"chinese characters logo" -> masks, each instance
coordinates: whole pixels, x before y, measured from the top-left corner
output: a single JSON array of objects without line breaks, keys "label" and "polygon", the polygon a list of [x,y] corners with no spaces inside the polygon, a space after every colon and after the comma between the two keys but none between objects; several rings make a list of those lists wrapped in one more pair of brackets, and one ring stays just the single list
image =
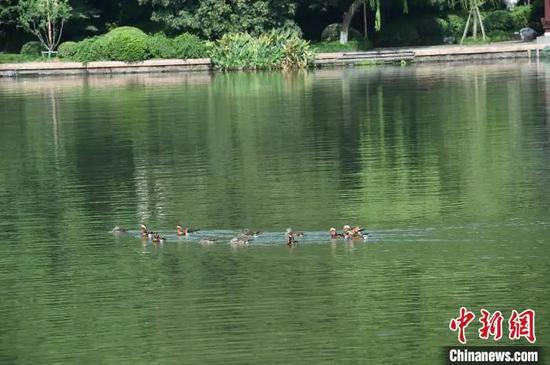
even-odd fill
[{"label": "chinese characters logo", "polygon": [[[531,343],[535,343],[536,339],[535,332],[535,311],[531,309],[527,309],[521,312],[513,310],[508,320],[508,338],[511,340],[518,340],[522,338],[526,339]],[[481,309],[481,316],[479,319],[481,326],[478,330],[479,338],[487,340],[492,337],[494,341],[499,341],[503,335],[503,328],[504,316],[499,310],[491,313],[485,309]],[[451,319],[449,325],[450,331],[457,332],[458,340],[461,344],[467,344],[466,333],[466,329],[477,316],[465,307],[461,307],[459,313],[458,317]]]}]

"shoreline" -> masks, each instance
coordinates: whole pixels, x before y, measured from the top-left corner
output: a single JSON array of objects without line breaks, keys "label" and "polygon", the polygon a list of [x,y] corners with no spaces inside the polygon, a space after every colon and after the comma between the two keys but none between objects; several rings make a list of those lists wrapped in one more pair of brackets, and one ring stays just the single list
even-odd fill
[{"label": "shoreline", "polygon": [[462,62],[467,61],[474,61],[504,59],[528,58],[533,56],[540,57],[540,51],[546,46],[535,41],[528,42],[516,41],[508,41],[488,44],[484,45],[442,45],[415,47],[406,47],[382,48],[364,52],[321,53],[316,55],[315,66],[319,67],[351,65],[372,64],[404,61],[414,63]]},{"label": "shoreline", "polygon": [[211,60],[207,58],[201,59],[189,59],[185,60],[179,59],[157,59],[149,60],[133,63],[128,63],[120,61],[98,61],[85,63],[75,62],[35,62],[4,64],[0,64],[0,77],[37,76],[54,76],[77,75],[105,74],[146,73],[185,72],[198,71],[210,71],[213,69]]},{"label": "shoreline", "polygon": [[[526,58],[534,56],[538,59],[540,51],[545,47],[535,41],[531,42],[512,41],[495,43],[484,45],[444,45],[415,47],[381,48],[364,52],[350,52],[318,53],[313,63],[313,67],[329,67],[379,64],[396,62],[425,63],[473,61],[486,60]],[[177,59],[148,60],[134,63],[129,63],[118,61],[101,61],[85,63],[73,62],[37,62],[0,64],[0,77],[35,76],[33,77],[48,76],[81,75],[102,74],[155,73],[212,71],[214,67],[210,58],[190,59],[185,60]]]}]

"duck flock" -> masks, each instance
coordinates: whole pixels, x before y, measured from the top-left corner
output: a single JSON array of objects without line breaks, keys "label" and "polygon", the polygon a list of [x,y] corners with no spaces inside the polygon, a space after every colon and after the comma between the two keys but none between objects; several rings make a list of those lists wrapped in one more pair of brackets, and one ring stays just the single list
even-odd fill
[{"label": "duck flock", "polygon": [[[307,233],[294,231],[289,227],[283,234],[279,233],[254,231],[249,229],[236,233],[232,231],[205,231],[177,225],[175,232],[175,238],[179,239],[184,238],[195,238],[203,245],[213,245],[219,242],[228,242],[231,246],[236,247],[248,246],[252,241],[267,242],[284,242],[289,246],[294,246],[300,241],[307,240],[307,237],[318,240],[324,237],[334,240],[340,239],[349,240],[368,240],[369,235],[364,228],[358,226],[354,227],[347,225],[344,226],[340,234],[335,227],[330,228],[328,234],[320,232],[311,232]],[[115,226],[110,232],[119,235],[137,235],[142,239],[155,244],[163,243],[169,240],[159,232],[149,230],[145,224],[141,224],[138,231],[133,232],[119,226]]]}]

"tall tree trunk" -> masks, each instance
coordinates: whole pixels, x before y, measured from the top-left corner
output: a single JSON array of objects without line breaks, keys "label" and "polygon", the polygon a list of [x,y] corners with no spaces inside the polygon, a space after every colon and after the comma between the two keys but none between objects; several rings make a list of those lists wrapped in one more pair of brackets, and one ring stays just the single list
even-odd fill
[{"label": "tall tree trunk", "polygon": [[473,20],[473,28],[472,35],[474,40],[478,39],[477,38],[477,28],[478,22],[477,15],[474,11]]},{"label": "tall tree trunk", "polygon": [[48,51],[52,51],[54,41],[53,40],[54,36],[53,33],[53,29],[51,20],[48,19],[47,28],[48,26],[48,33],[47,40],[48,44],[47,45]]},{"label": "tall tree trunk", "polygon": [[479,7],[476,6],[476,10],[475,8],[479,20],[479,24],[481,29],[482,34],[482,38],[485,42],[486,39],[486,35],[485,30],[483,23],[483,20],[481,14],[479,10]]},{"label": "tall tree trunk", "polygon": [[53,42],[52,40],[53,38],[52,21],[52,20],[50,16],[51,7],[50,6],[50,1],[47,1],[46,7],[48,12],[47,21],[47,47],[49,52],[53,51],[52,50],[52,46]]},{"label": "tall tree trunk", "polygon": [[343,26],[340,32],[340,44],[346,44],[348,41],[348,29],[344,29],[344,27]]},{"label": "tall tree trunk", "polygon": [[360,6],[365,0],[354,0],[348,9],[344,14],[340,36],[340,43],[345,45],[348,41],[348,35],[351,22],[355,13]]},{"label": "tall tree trunk", "polygon": [[366,0],[363,4],[363,15],[364,31],[364,35],[365,39],[369,39],[368,38],[367,30],[368,32],[367,23],[367,7]]},{"label": "tall tree trunk", "polygon": [[463,43],[467,35],[468,30],[471,18],[472,18],[472,15],[471,10],[467,19],[466,23],[461,40],[460,44],[464,44]]},{"label": "tall tree trunk", "polygon": [[468,19],[467,19],[463,34],[460,44],[463,44],[464,40],[465,39],[469,29],[470,21],[472,21],[472,35],[473,39],[477,39],[478,25],[480,29],[482,34],[482,39],[486,41],[486,35],[482,17],[477,4],[472,2],[469,14]]}]

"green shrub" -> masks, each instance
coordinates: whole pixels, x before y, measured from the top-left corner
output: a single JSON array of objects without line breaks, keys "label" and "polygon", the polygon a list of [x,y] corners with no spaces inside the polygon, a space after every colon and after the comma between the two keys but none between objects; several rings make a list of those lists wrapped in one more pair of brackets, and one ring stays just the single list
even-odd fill
[{"label": "green shrub", "polygon": [[30,56],[19,54],[8,53],[4,53],[0,52],[0,64],[5,63],[17,63],[33,61],[37,60],[37,56]]},{"label": "green shrub", "polygon": [[462,17],[458,15],[454,14],[450,14],[449,16],[448,14],[448,34],[453,36],[458,39],[462,36],[466,24],[466,20]]},{"label": "green shrub", "polygon": [[447,20],[430,15],[423,15],[418,17],[402,17],[395,20],[391,23],[383,25],[381,30],[375,34],[374,41],[377,46],[401,46],[420,45],[441,44],[446,36],[453,35],[451,24]]},{"label": "green shrub", "polygon": [[451,28],[449,23],[447,20],[440,18],[436,18],[436,20],[439,26],[439,29],[441,29],[441,35],[444,36],[450,35],[451,31],[450,30]]},{"label": "green shrub", "polygon": [[77,52],[77,50],[78,46],[76,42],[71,41],[67,41],[60,44],[57,49],[58,53],[58,57],[63,58],[69,58],[74,57]]},{"label": "green shrub", "polygon": [[175,54],[175,57],[183,59],[192,58],[202,58],[207,57],[207,48],[205,43],[198,37],[194,35],[188,33],[184,33],[174,38],[173,42]]},{"label": "green shrub", "polygon": [[175,58],[177,53],[175,52],[173,39],[169,38],[163,33],[159,33],[149,36],[148,43],[148,47],[151,58],[164,58],[162,59]]},{"label": "green shrub", "polygon": [[40,42],[36,41],[31,41],[26,43],[21,47],[20,54],[28,56],[41,56],[41,52],[46,50],[45,49],[44,47]]},{"label": "green shrub", "polygon": [[517,39],[513,32],[509,31],[496,30],[491,32],[487,33],[487,37],[484,41],[479,33],[477,39],[475,39],[471,36],[466,38],[465,39],[463,44],[468,45],[475,45],[486,44],[496,42],[508,41]]},{"label": "green shrub", "polygon": [[95,36],[97,37],[88,38],[81,41],[77,43],[73,54],[70,58],[80,62],[87,62],[105,60],[109,59],[105,49],[105,42],[103,36]]},{"label": "green shrub", "polygon": [[483,23],[487,32],[498,31],[509,31],[514,29],[514,21],[512,16],[510,12],[506,10],[497,10],[489,13],[485,18]]},{"label": "green shrub", "polygon": [[131,27],[120,27],[112,30],[103,36],[101,42],[104,42],[104,46],[105,56],[111,60],[131,62],[141,61],[147,59],[149,55],[148,44],[149,46],[149,37],[144,32],[137,28]]},{"label": "green shrub", "polygon": [[496,30],[487,34],[491,42],[497,42],[515,40],[516,38],[513,32],[509,31]]},{"label": "green shrub", "polygon": [[76,43],[72,42],[65,42],[60,47],[60,56],[82,62],[86,62],[106,60],[113,60],[131,62],[139,61],[151,58],[193,58],[208,57],[208,46],[196,36],[186,33],[174,38],[168,38],[163,32],[148,36],[139,29],[130,27],[122,27],[113,29],[105,35],[88,38]]},{"label": "green shrub", "polygon": [[257,47],[256,43],[258,43],[249,33],[227,33],[220,39],[215,42],[215,45],[211,55],[213,63],[219,68],[224,69],[238,69],[251,68],[256,62],[252,59],[254,51],[253,47]]},{"label": "green shrub", "polygon": [[401,21],[387,24],[383,26],[381,31],[375,34],[375,44],[382,46],[398,46],[418,44],[421,40],[421,38],[414,23],[408,20],[403,20]]},{"label": "green shrub", "polygon": [[312,60],[313,56],[309,49],[309,43],[300,38],[296,33],[290,31],[278,30],[274,30],[258,37],[253,37],[247,33],[230,33],[226,34],[214,44],[211,54],[212,59],[217,68],[226,70],[231,69],[274,69],[281,68],[285,69],[306,67]]},{"label": "green shrub", "polygon": [[[336,41],[340,39],[340,32],[343,26],[339,23],[333,23],[325,27],[321,35],[321,40],[329,42]],[[363,38],[363,35],[359,31],[354,28],[350,27],[348,31],[348,40],[359,40]]]},{"label": "green shrub", "polygon": [[208,56],[208,53],[206,43],[196,36],[188,33],[184,33],[175,38],[168,38],[162,33],[158,33],[149,37],[149,44],[148,46],[151,57],[156,58],[178,58],[182,59],[195,58],[203,58]]},{"label": "green shrub", "polygon": [[300,38],[296,36],[289,37],[282,43],[283,51],[283,58],[280,66],[284,69],[292,69],[303,68],[307,67],[310,62],[313,58],[313,54],[309,51],[309,43]]},{"label": "green shrub", "polygon": [[518,31],[523,27],[527,27],[532,20],[534,10],[532,5],[519,5],[514,7],[510,14],[511,15],[514,29]]},{"label": "green shrub", "polygon": [[420,18],[416,20],[416,29],[418,33],[421,37],[439,37],[442,39],[444,35],[447,35],[449,26],[448,22],[443,19],[435,17],[429,16],[425,16]]},{"label": "green shrub", "polygon": [[475,39],[474,38],[470,36],[465,38],[463,44],[466,45],[482,45],[491,43],[489,38],[486,38],[484,41],[481,36],[477,35],[479,36]]}]

